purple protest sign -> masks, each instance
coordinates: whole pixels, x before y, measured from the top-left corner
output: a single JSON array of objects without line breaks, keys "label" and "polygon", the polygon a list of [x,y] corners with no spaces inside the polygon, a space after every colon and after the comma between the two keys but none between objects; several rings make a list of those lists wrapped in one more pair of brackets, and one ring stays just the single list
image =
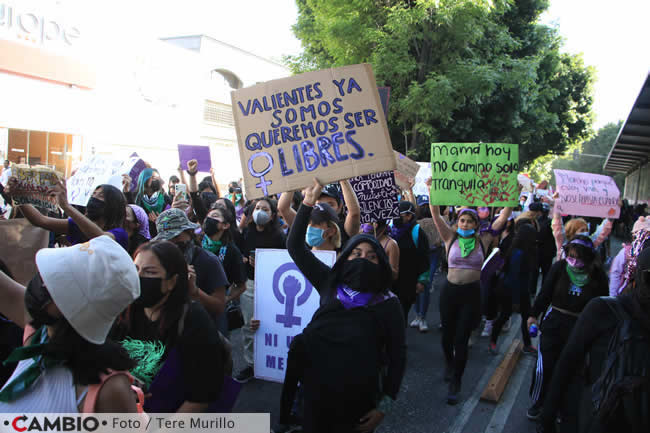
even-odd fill
[{"label": "purple protest sign", "polygon": [[209,146],[187,145],[179,144],[178,147],[180,163],[183,169],[187,169],[187,162],[193,159],[197,160],[198,164],[198,171],[203,172],[209,172],[211,167],[211,158]]},{"label": "purple protest sign", "polygon": [[358,199],[361,211],[361,223],[368,223],[395,218],[399,218],[399,202],[397,198],[398,189],[395,183],[394,173],[390,171],[361,176],[350,179],[351,185]]}]

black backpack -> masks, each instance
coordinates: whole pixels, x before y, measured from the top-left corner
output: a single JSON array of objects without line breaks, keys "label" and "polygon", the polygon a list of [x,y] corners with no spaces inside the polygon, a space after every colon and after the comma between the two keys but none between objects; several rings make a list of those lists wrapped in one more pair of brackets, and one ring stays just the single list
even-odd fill
[{"label": "black backpack", "polygon": [[620,302],[615,298],[605,297],[604,300],[618,319],[618,324],[609,342],[608,353],[600,376],[592,386],[592,398],[594,413],[600,424],[614,430],[621,430],[624,421],[630,429],[625,432],[642,432],[646,433],[650,431],[650,336],[637,320],[633,319]]}]

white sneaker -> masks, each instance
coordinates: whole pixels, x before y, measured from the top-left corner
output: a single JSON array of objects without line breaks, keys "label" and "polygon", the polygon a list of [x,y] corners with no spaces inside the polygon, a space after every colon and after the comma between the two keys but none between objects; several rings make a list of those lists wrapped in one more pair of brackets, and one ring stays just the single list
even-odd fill
[{"label": "white sneaker", "polygon": [[428,325],[425,319],[421,319],[420,323],[419,324],[419,331],[423,333],[428,331]]},{"label": "white sneaker", "polygon": [[481,337],[487,337],[491,336],[492,329],[493,325],[493,321],[491,320],[486,320],[482,333],[481,332]]},{"label": "white sneaker", "polygon": [[502,328],[503,331],[508,331],[510,329],[511,323],[511,318],[508,318],[508,319],[505,323]]},{"label": "white sneaker", "polygon": [[410,323],[410,327],[414,328],[418,328],[419,327],[421,322],[421,318],[419,316],[415,316],[417,317]]}]

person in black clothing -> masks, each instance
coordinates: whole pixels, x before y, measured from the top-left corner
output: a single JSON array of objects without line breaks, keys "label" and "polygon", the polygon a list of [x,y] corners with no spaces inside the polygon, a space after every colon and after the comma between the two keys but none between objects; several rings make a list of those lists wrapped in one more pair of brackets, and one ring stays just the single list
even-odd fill
[{"label": "person in black clothing", "polygon": [[531,224],[522,224],[516,230],[513,241],[507,250],[503,252],[505,263],[492,294],[500,311],[499,315],[492,325],[489,352],[497,354],[497,339],[505,323],[510,317],[515,306],[522,316],[521,327],[524,344],[523,352],[529,354],[536,354],[537,350],[531,345],[531,338],[525,322],[530,313],[530,300],[526,288],[530,273],[535,271],[537,266],[536,259],[535,240],[537,232]]},{"label": "person in black clothing", "polygon": [[542,285],[545,281],[552,264],[553,259],[556,255],[556,247],[551,225],[551,220],[549,217],[549,205],[545,203],[542,203],[541,215],[537,219],[539,230],[537,237],[538,251],[538,258],[539,268],[542,274]]},{"label": "person in black clothing", "polygon": [[194,241],[194,231],[200,226],[190,222],[185,212],[179,209],[168,209],[159,215],[156,221],[158,235],[151,240],[168,240],[177,245],[183,254],[189,267],[190,272],[196,274],[196,285],[200,290],[191,290],[195,299],[201,302],[211,316],[215,319],[225,310],[225,293],[228,282],[223,267],[216,256],[196,245]]},{"label": "person in black clothing", "polygon": [[[583,433],[604,433],[611,430],[601,424],[593,409],[591,386],[599,378],[608,355],[609,342],[618,325],[619,320],[603,298],[595,298],[587,304],[574,327],[568,342],[559,359],[544,404],[538,432],[547,433],[555,431],[554,424],[565,394],[568,390],[568,385],[580,372],[585,363],[585,357],[589,357],[586,379],[579,400],[578,432]],[[636,279],[637,284],[628,292],[615,298],[631,317],[633,321],[650,335],[650,249],[646,249],[638,256]],[[629,432],[634,431],[624,415],[619,412],[616,417],[616,431]]]},{"label": "person in black clothing", "polygon": [[244,325],[242,329],[244,349],[244,359],[247,366],[233,378],[240,383],[246,383],[254,377],[254,354],[253,350],[254,340],[254,331],[249,327],[253,318],[255,287],[254,283],[255,275],[255,249],[262,248],[281,249],[285,248],[285,236],[278,223],[277,205],[275,200],[266,197],[251,203],[252,216],[243,234],[243,246],[242,253],[244,257],[248,279],[245,292],[241,296],[241,307],[244,318]]},{"label": "person in black clothing", "polygon": [[[319,293],[323,302],[299,339],[295,339],[290,349],[293,361],[301,365],[293,369],[302,373],[299,379],[303,384],[305,400],[303,428],[306,433],[329,432],[371,432],[379,425],[388,409],[397,396],[405,369],[406,355],[404,320],[401,307],[396,297],[389,291],[392,271],[386,253],[373,236],[361,234],[351,238],[332,269],[316,258],[307,247],[304,241],[309,218],[321,186],[315,181],[313,187],[308,189],[289,236],[287,247],[292,258],[300,270]],[[331,340],[354,335],[367,346],[367,352],[358,355],[358,347],[344,346],[340,353],[331,353]],[[356,367],[363,364],[364,358],[378,357],[384,349],[388,361],[386,375],[381,375],[380,369],[360,371]],[[336,329],[344,317],[358,317],[359,322],[350,322],[345,330]],[[360,315],[347,315],[346,311],[357,308]],[[359,381],[360,376],[368,379]]]},{"label": "person in black clothing", "polygon": [[393,286],[402,306],[404,317],[406,322],[411,307],[415,301],[417,294],[422,292],[428,284],[429,278],[429,243],[426,234],[416,226],[416,208],[413,203],[406,201],[400,201],[399,206],[400,217],[393,220],[392,236],[397,242],[400,250],[399,265],[399,275]]},{"label": "person in black clothing", "polygon": [[[111,338],[121,341],[127,338],[122,344],[139,363],[132,373],[145,387],[145,391],[152,394],[145,400],[145,411],[154,413],[191,412],[208,411],[210,404],[218,399],[223,384],[226,355],[214,323],[201,304],[190,300],[197,295],[190,292],[199,290],[193,282],[195,276],[190,276],[182,253],[173,243],[166,241],[153,241],[143,245],[136,251],[134,260],[140,279],[141,295],[118,319],[111,332]],[[150,347],[145,355],[141,347]]]},{"label": "person in black clothing", "polygon": [[[229,288],[226,294],[225,304],[233,300],[238,300],[246,288],[247,274],[244,266],[242,253],[233,242],[230,229],[230,221],[234,220],[234,216],[226,209],[216,205],[208,214],[203,223],[203,229],[204,235],[201,243],[203,248],[217,256],[223,267],[229,283]],[[227,319],[226,315],[222,315],[218,323],[219,331],[226,336],[228,333]]]},{"label": "person in black clothing", "polygon": [[545,316],[540,327],[541,333],[537,366],[531,387],[531,393],[534,403],[528,411],[527,417],[534,420],[539,418],[549,384],[558,359],[580,314],[588,302],[595,297],[608,296],[608,279],[597,257],[590,237],[578,235],[564,247],[566,258],[555,263],[552,267],[543,286],[534,303],[531,314],[527,321],[527,327],[538,323],[538,317],[552,307]]}]

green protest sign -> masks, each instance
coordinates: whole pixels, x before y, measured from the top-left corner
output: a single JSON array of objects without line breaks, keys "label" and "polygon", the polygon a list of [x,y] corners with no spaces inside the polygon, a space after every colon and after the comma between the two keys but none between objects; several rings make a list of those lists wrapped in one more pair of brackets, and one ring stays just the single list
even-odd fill
[{"label": "green protest sign", "polygon": [[518,201],[517,175],[519,171],[518,144],[466,143],[433,143],[431,147],[431,168],[432,172],[431,189],[431,204],[442,205],[490,206],[494,207],[505,206],[515,206]]}]

